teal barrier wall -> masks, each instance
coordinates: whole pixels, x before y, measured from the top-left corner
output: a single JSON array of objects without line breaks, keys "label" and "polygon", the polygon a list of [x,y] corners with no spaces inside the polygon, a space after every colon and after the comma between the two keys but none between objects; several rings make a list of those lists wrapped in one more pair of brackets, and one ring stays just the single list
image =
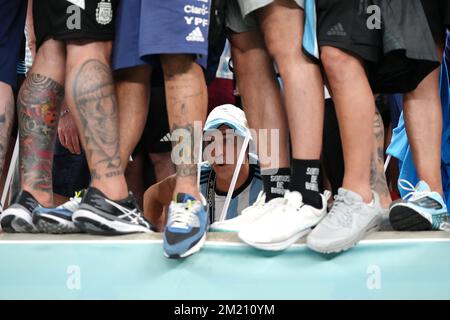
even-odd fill
[{"label": "teal barrier wall", "polygon": [[200,253],[184,260],[168,260],[162,256],[162,245],[160,241],[121,241],[62,242],[0,242],[0,299],[7,299],[450,299],[450,242],[437,239],[424,242],[414,241],[403,242],[387,241],[364,243],[349,251],[333,257],[325,257],[310,251],[304,245],[298,245],[278,255],[264,253],[244,246],[213,243],[208,243]]}]

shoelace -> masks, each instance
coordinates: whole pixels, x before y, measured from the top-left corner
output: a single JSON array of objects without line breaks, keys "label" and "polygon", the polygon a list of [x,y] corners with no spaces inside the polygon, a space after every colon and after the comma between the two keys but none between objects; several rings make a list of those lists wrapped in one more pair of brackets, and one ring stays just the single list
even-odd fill
[{"label": "shoelace", "polygon": [[343,196],[339,195],[335,195],[334,198],[334,203],[331,210],[328,215],[330,217],[331,221],[337,224],[347,226],[351,223],[352,219],[352,218],[348,205],[350,205],[349,201]]},{"label": "shoelace", "polygon": [[75,191],[75,196],[70,198],[68,202],[66,202],[63,206],[68,209],[72,211],[74,211],[77,209],[81,202],[82,198],[81,193],[82,195],[82,191],[77,191],[76,193]]},{"label": "shoelace", "polygon": [[[411,191],[402,198],[405,200],[410,199],[408,200],[413,201],[429,194],[429,191],[420,191],[415,187],[408,181],[404,179],[399,179],[398,183],[401,188],[406,191]],[[439,225],[438,229],[442,231],[450,232],[450,222],[448,218],[448,215],[445,215],[445,217],[439,219],[442,219],[439,224]]]},{"label": "shoelace", "polygon": [[404,200],[408,200],[413,201],[429,193],[429,191],[418,191],[418,189],[411,183],[407,180],[403,179],[399,179],[398,183],[399,187],[406,191],[410,191],[403,197]]},{"label": "shoelace", "polygon": [[173,227],[188,228],[188,226],[193,225],[196,221],[197,217],[190,209],[192,206],[192,201],[188,201],[187,203],[172,203],[171,209],[171,213],[169,217],[168,225]]}]

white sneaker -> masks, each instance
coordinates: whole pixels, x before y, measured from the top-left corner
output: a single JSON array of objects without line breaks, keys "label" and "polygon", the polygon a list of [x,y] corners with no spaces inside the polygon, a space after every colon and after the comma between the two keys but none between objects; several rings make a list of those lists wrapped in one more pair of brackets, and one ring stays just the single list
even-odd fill
[{"label": "white sneaker", "polygon": [[335,197],[335,201],[331,210],[325,219],[308,235],[307,242],[308,247],[313,250],[322,253],[337,253],[348,249],[354,246],[370,232],[379,229],[382,219],[381,215],[383,211],[380,205],[379,197],[377,193],[373,192],[373,204],[367,204],[363,201],[362,197],[352,191],[340,188],[337,195]]},{"label": "white sneaker", "polygon": [[239,238],[244,242],[253,247],[264,250],[273,251],[281,251],[287,249],[298,240],[310,232],[312,227],[316,225],[326,216],[327,210],[327,203],[332,193],[326,191],[322,196],[322,209],[317,209],[303,203],[302,196],[299,192],[286,192],[282,202],[280,202],[262,217],[254,223],[243,229],[239,234]]},{"label": "white sneaker", "polygon": [[281,201],[283,201],[283,198],[277,198],[273,199],[267,203],[265,201],[265,194],[262,190],[259,194],[255,203],[242,211],[240,215],[232,219],[221,221],[217,221],[210,225],[209,232],[239,232],[243,228],[254,223],[257,220],[263,216],[268,210]]}]

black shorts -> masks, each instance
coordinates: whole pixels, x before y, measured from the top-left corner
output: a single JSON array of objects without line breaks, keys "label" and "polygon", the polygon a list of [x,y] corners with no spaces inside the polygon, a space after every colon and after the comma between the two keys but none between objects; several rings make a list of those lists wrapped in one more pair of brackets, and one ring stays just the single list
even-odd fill
[{"label": "black shorts", "polygon": [[319,46],[332,46],[349,52],[361,58],[362,60],[375,63],[378,62],[382,54],[382,35],[379,29],[370,30],[367,26],[367,21],[370,15],[366,13],[367,4],[368,6],[370,1],[362,0],[317,0],[317,34]]},{"label": "black shorts", "polygon": [[170,138],[170,133],[168,116],[165,98],[165,91],[164,87],[152,87],[149,111],[146,127],[144,132],[145,138],[145,147],[148,153],[160,153],[171,152],[172,148],[172,144]]},{"label": "black shorts", "polygon": [[[414,90],[423,79],[439,65],[439,60],[435,43],[427,23],[427,18],[419,0],[393,0],[389,1],[381,0],[317,0],[317,22],[319,47],[332,46],[349,53],[362,59],[365,65],[371,87],[374,93],[405,93]],[[376,5],[380,10],[380,28],[369,29],[367,24],[373,16],[368,7],[372,5]]]},{"label": "black shorts", "polygon": [[79,155],[70,153],[71,152],[61,145],[59,138],[57,136],[55,144],[52,173],[53,181],[53,190],[56,194],[61,195],[66,197],[70,197],[74,195],[76,191],[88,188],[90,183],[90,173],[86,158],[84,151]]},{"label": "black shorts", "polygon": [[68,1],[56,0],[38,0],[33,2],[33,16],[37,47],[41,46],[44,41],[49,38],[62,41],[77,40],[86,40],[105,41],[114,39],[114,24],[117,8],[118,0],[86,0],[84,9]]},{"label": "black shorts", "polygon": [[155,67],[152,72],[151,83],[149,110],[147,119],[143,134],[141,138],[133,152],[132,156],[134,157],[143,150],[147,153],[162,153],[171,152],[172,148],[172,144],[170,138],[170,133],[168,116],[166,104],[166,100],[164,84],[164,79],[161,67]]},{"label": "black shorts", "polygon": [[441,41],[444,39],[445,32],[445,28],[450,26],[450,0],[421,0],[430,28],[435,39]]}]

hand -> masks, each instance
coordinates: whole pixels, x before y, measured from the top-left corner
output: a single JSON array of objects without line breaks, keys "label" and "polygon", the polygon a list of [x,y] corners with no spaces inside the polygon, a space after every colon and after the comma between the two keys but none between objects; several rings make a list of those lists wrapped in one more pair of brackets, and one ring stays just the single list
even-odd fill
[{"label": "hand", "polygon": [[76,154],[80,154],[81,152],[80,142],[76,125],[74,120],[70,112],[67,112],[62,115],[59,122],[58,131],[58,136],[62,145],[63,146],[68,149],[71,153]]}]

